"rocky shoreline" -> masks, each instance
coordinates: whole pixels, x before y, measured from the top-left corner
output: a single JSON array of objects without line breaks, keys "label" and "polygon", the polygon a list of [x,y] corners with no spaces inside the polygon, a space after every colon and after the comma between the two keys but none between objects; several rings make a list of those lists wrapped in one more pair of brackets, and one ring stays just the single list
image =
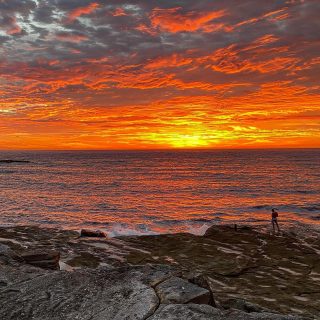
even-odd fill
[{"label": "rocky shoreline", "polygon": [[320,241],[317,233],[302,237],[292,231],[279,235],[272,235],[250,227],[216,226],[209,228],[203,237],[185,233],[180,234],[110,238],[80,237],[79,232],[24,226],[0,228],[0,318],[5,320],[44,319],[102,319],[222,319],[320,319]]}]

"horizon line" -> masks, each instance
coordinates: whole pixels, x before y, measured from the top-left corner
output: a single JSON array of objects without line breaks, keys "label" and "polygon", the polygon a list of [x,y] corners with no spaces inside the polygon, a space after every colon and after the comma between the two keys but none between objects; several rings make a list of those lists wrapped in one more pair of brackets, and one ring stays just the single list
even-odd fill
[{"label": "horizon line", "polygon": [[263,150],[309,150],[320,149],[320,147],[269,147],[265,148],[261,147],[261,148],[257,147],[247,148],[235,148],[229,147],[231,148],[163,148],[155,149],[157,148],[151,149],[0,149],[0,152],[42,152],[109,152],[107,151],[114,152],[162,152],[160,151],[167,152],[177,152],[194,151],[192,152],[199,151],[226,151],[231,150],[229,151],[235,150],[239,151],[244,150],[258,150],[256,151]]}]

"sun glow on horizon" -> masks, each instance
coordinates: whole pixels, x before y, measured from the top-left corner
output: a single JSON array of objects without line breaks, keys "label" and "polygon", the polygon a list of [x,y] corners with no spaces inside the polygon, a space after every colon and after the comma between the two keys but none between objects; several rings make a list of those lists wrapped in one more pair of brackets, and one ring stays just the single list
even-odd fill
[{"label": "sun glow on horizon", "polygon": [[151,140],[154,144],[155,145],[158,143],[163,145],[167,145],[168,147],[181,149],[182,148],[200,148],[206,147],[210,145],[210,143],[207,138],[199,134],[191,134],[173,133],[169,133],[161,135],[157,134],[152,134],[152,140]]}]

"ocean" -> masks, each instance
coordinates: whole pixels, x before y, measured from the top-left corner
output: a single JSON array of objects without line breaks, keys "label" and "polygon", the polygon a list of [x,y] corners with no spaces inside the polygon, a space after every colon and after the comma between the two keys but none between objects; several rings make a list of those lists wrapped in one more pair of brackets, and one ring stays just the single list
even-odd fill
[{"label": "ocean", "polygon": [[270,212],[272,208],[278,209],[280,226],[285,226],[297,223],[320,227],[320,149],[301,149],[275,150],[225,150],[203,151],[33,151],[0,151],[0,160],[29,160],[25,163],[0,163],[0,225],[35,225],[68,229],[76,229],[87,228],[105,230],[111,235],[150,234],[180,232],[191,232],[200,235],[209,225],[227,223],[270,225]]}]

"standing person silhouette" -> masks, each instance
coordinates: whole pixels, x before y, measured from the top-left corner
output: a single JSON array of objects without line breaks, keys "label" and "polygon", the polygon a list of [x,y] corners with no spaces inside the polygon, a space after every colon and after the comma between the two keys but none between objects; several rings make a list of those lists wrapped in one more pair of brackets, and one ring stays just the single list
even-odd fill
[{"label": "standing person silhouette", "polygon": [[277,219],[278,217],[278,213],[273,207],[272,212],[272,218],[271,220],[273,228],[273,232],[275,232],[275,224],[277,227],[278,232],[280,232],[280,230]]}]

